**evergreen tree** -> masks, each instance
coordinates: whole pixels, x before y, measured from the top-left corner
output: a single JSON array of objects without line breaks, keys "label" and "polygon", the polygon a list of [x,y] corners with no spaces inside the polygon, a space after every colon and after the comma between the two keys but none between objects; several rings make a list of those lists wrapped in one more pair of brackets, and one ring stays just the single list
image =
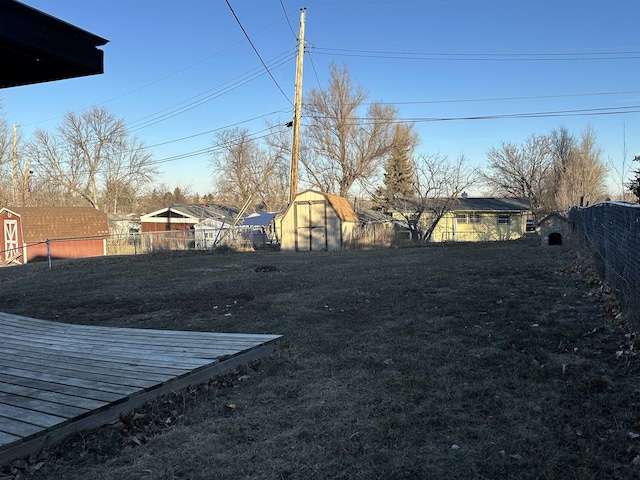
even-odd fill
[{"label": "evergreen tree", "polygon": [[[640,203],[640,169],[635,171],[634,170],[635,177],[627,186],[630,191],[634,194]],[[635,156],[633,161],[640,161],[640,156]]]},{"label": "evergreen tree", "polygon": [[417,143],[417,137],[411,125],[401,124],[396,126],[394,134],[394,139],[387,162],[384,166],[383,186],[376,191],[375,198],[375,203],[378,208],[385,210],[392,209],[397,199],[413,197],[415,174],[412,157],[413,150]]}]

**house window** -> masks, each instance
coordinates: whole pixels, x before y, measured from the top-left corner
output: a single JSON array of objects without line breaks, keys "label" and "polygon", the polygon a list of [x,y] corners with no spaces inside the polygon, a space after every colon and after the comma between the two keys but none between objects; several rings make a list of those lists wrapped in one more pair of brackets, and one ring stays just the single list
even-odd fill
[{"label": "house window", "polygon": [[502,214],[498,215],[497,223],[500,224],[510,224],[511,219],[511,215],[509,214]]},{"label": "house window", "polygon": [[456,214],[455,216],[457,224],[466,224],[467,222],[467,215],[465,214]]},{"label": "house window", "polygon": [[470,214],[468,220],[470,224],[480,224],[481,222],[481,215],[479,214]]}]

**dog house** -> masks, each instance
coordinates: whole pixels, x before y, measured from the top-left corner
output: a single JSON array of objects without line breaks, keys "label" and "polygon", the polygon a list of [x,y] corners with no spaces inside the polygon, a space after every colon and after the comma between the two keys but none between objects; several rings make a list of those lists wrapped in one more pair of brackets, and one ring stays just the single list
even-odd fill
[{"label": "dog house", "polygon": [[281,249],[299,251],[333,251],[342,249],[344,238],[350,238],[354,226],[358,224],[358,217],[346,199],[336,195],[311,190],[307,190],[298,194],[284,213],[281,220]]},{"label": "dog house", "polygon": [[551,213],[544,218],[538,223],[541,239],[542,246],[565,246],[570,244],[572,228],[572,222],[565,217],[557,213]]}]

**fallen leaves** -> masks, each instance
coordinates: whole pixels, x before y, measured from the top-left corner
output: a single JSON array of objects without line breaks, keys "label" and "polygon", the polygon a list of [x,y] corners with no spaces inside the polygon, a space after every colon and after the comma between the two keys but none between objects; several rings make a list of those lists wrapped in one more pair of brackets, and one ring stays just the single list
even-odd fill
[{"label": "fallen leaves", "polygon": [[0,472],[0,480],[20,480],[26,475],[38,472],[46,463],[42,461],[43,455],[42,453],[35,453],[26,458],[15,460],[11,464],[3,466]]}]

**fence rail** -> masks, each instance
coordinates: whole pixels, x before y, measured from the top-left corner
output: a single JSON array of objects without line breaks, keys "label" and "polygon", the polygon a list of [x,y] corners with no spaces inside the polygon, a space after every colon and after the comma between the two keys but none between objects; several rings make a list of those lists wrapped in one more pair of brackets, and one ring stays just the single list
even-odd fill
[{"label": "fence rail", "polygon": [[52,262],[59,259],[82,258],[109,255],[134,255],[168,251],[207,250],[220,246],[229,247],[236,249],[249,249],[270,244],[272,239],[265,234],[241,227],[235,227],[209,232],[202,232],[191,229],[183,230],[120,234],[96,237],[49,239],[45,241],[28,243],[21,245],[14,244],[0,251],[0,266],[4,266],[42,261]]},{"label": "fence rail", "polygon": [[573,222],[574,232],[580,235],[587,246],[592,248],[595,253],[597,267],[602,278],[614,289],[624,309],[629,315],[635,329],[640,328],[640,205],[617,202],[606,202],[583,208],[575,207],[569,213],[569,219]]}]

